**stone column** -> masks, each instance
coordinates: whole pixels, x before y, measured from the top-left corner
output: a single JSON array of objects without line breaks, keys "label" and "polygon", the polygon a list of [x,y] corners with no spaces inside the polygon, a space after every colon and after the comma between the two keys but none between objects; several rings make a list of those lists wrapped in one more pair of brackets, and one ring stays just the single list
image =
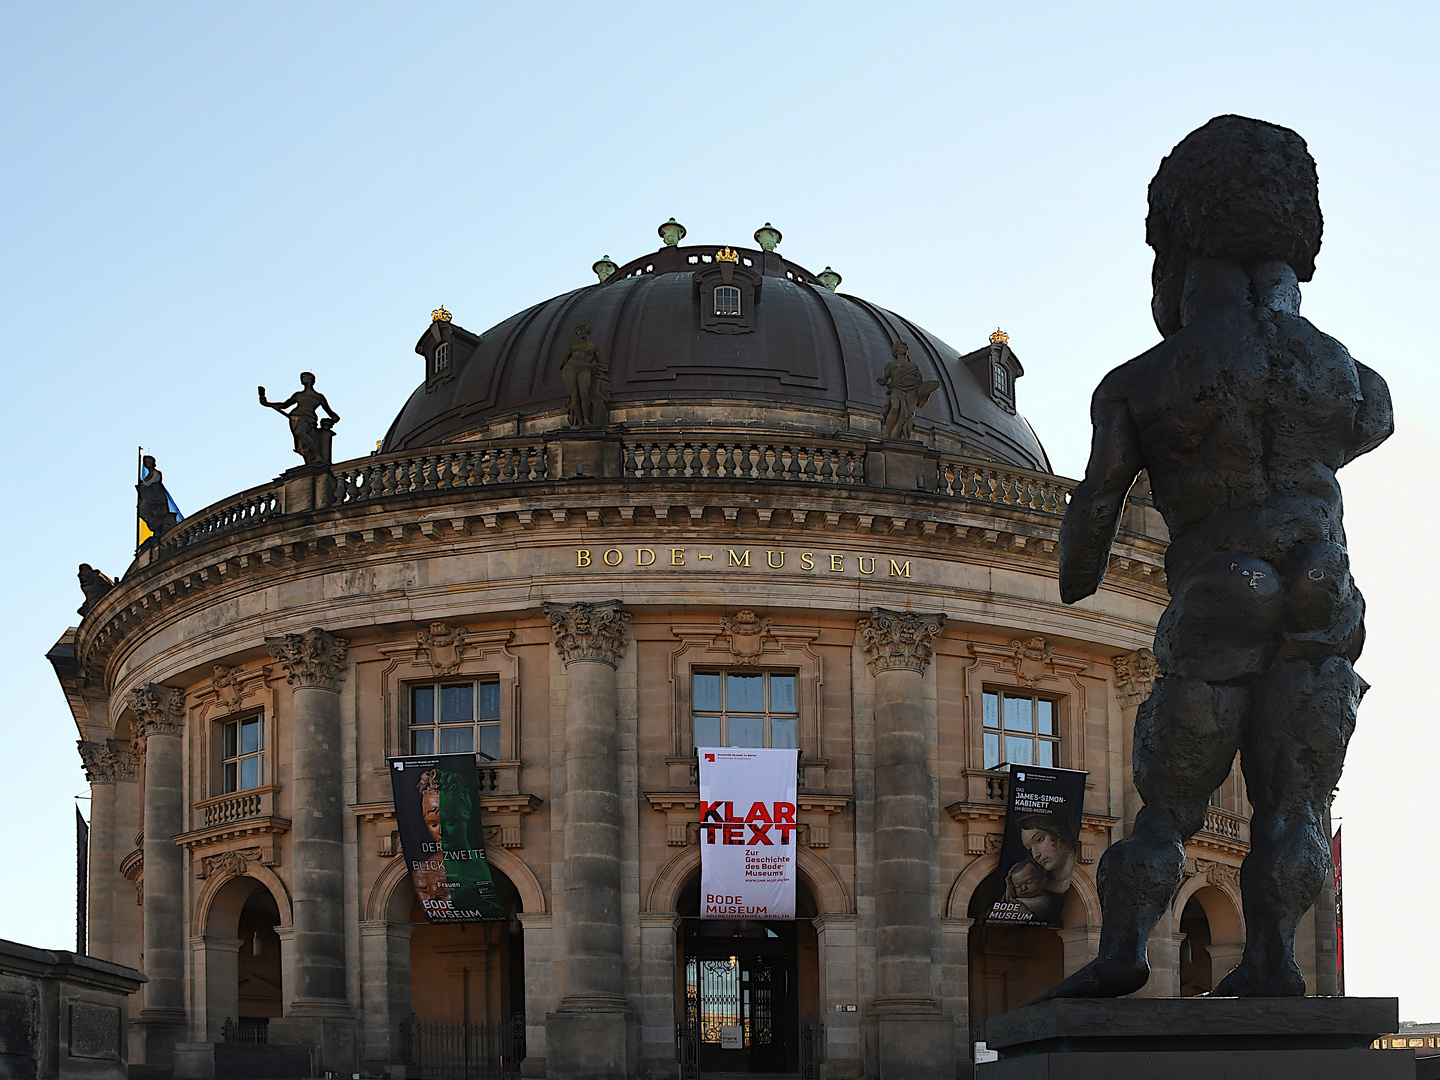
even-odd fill
[{"label": "stone column", "polygon": [[543,605],[566,670],[565,750],[564,989],[559,1010],[547,1017],[547,1068],[550,1078],[600,1080],[631,1076],[636,1056],[635,1020],[624,996],[621,915],[621,864],[616,667],[625,647],[630,617],[616,602]]},{"label": "stone column", "polygon": [[861,1076],[859,1013],[848,1009],[859,1004],[859,985],[857,957],[858,916],[846,913],[822,913],[812,920],[817,936],[820,1011],[823,1016],[823,1058],[828,1075],[845,1076]]},{"label": "stone column", "polygon": [[339,685],[345,670],[348,642],[316,627],[302,633],[266,638],[266,644],[285,669],[293,691],[290,721],[293,738],[290,789],[292,827],[290,849],[292,902],[294,994],[282,1023],[272,1026],[278,1040],[320,1046],[323,1070],[350,1073],[357,1064],[357,1035],[347,994],[343,870],[343,816],[347,805],[343,797]]},{"label": "stone column", "polygon": [[143,896],[142,917],[143,969],[149,981],[143,989],[143,1004],[138,1017],[144,1065],[171,1068],[175,1043],[183,1038],[185,1022],[186,915],[183,873],[183,851],[172,839],[183,831],[182,737],[185,695],[179,690],[153,683],[132,690],[125,702],[137,717],[132,727],[134,747],[145,763],[143,801]]},{"label": "stone column", "polygon": [[78,747],[92,794],[89,841],[87,904],[86,951],[89,956],[113,961],[114,903],[122,877],[117,873],[116,830],[117,781],[135,782],[137,772],[135,757],[128,749],[112,741],[94,742],[81,740]]},{"label": "stone column", "polygon": [[1121,706],[1124,732],[1122,760],[1122,779],[1124,795],[1122,814],[1122,837],[1130,835],[1142,802],[1133,780],[1133,740],[1136,717],[1139,705],[1147,699],[1160,672],[1159,665],[1153,652],[1146,647],[1135,652],[1116,656],[1112,659],[1117,697]]},{"label": "stone column", "polygon": [[954,1078],[954,1019],[944,1016],[935,994],[933,966],[938,932],[931,877],[938,858],[938,787],[931,759],[937,731],[936,707],[924,695],[924,672],[932,657],[931,641],[944,626],[945,616],[876,608],[856,627],[874,677],[875,923],[876,973],[872,1012],[877,1028],[877,1075],[881,1078]]},{"label": "stone column", "polygon": [[392,922],[387,919],[363,920],[360,925],[361,985],[365,1000],[362,1074],[368,1076],[386,1076],[397,1065],[403,1066],[407,1060],[399,1029],[411,1012],[410,946],[413,924]]}]

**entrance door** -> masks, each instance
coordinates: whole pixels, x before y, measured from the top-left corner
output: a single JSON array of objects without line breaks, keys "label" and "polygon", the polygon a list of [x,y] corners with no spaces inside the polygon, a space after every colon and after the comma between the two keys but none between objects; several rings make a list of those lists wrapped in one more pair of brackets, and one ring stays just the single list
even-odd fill
[{"label": "entrance door", "polygon": [[685,996],[687,1019],[697,1030],[701,1072],[766,1073],[795,1073],[799,1066],[799,1022],[795,924],[789,923],[696,922],[688,925],[685,943]]}]

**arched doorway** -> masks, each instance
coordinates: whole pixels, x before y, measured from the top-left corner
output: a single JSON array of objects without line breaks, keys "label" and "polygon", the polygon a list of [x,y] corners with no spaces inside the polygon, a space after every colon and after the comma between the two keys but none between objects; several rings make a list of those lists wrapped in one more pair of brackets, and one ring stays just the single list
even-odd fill
[{"label": "arched doorway", "polygon": [[497,892],[510,918],[504,922],[431,924],[407,881],[405,885],[411,900],[409,917],[413,927],[410,943],[410,1009],[421,1022],[488,1024],[493,1025],[509,1024],[519,1016],[522,1025],[525,1010],[523,933],[518,915],[522,908],[519,894],[511,879],[492,864],[490,868]]},{"label": "arched doorway", "polygon": [[992,873],[972,892],[966,914],[974,921],[968,933],[969,1006],[971,1042],[985,1040],[984,1027],[987,1020],[1025,1004],[1064,978],[1064,945],[1057,931],[1052,927],[994,924],[982,920],[1001,882],[997,871]]},{"label": "arched doorway", "polygon": [[1226,889],[1201,879],[1184,885],[1174,908],[1180,913],[1174,928],[1180,936],[1178,981],[1180,996],[1196,996],[1211,991],[1232,969],[1238,961],[1244,946],[1244,927],[1239,905]]},{"label": "arched doorway", "polygon": [[[263,1042],[269,1021],[283,1015],[284,1001],[281,929],[289,925],[290,913],[283,886],[268,868],[252,863],[245,874],[211,875],[198,899],[194,923],[204,929],[198,940],[192,940],[195,976],[204,1005],[202,1037],[204,1041],[220,1041],[227,1038]],[[228,1037],[225,1030],[226,1024],[233,1025]]]},{"label": "arched doorway", "polygon": [[802,1023],[819,1030],[819,940],[812,920],[818,911],[812,893],[802,879],[796,885],[796,917],[795,921],[700,920],[700,877],[698,867],[681,890],[678,901],[676,996],[679,1022],[695,1026],[701,1072],[789,1074],[799,1070]]},{"label": "arched doorway", "polygon": [[280,922],[278,906],[268,890],[258,883],[241,910],[238,923],[240,942],[237,969],[238,1013],[237,1021],[242,1032],[246,1029],[264,1030],[270,1019],[283,1015],[281,941],[276,929]]},{"label": "arched doorway", "polygon": [[1179,993],[1181,997],[1196,996],[1207,993],[1214,988],[1213,971],[1209,949],[1212,941],[1209,923],[1202,905],[1193,895],[1184,906],[1180,921],[1180,932],[1183,938],[1180,946],[1179,969]]}]

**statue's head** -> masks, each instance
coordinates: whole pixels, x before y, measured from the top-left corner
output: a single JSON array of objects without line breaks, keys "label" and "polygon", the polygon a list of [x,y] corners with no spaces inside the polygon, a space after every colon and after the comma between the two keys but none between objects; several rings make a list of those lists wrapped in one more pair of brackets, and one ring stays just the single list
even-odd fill
[{"label": "statue's head", "polygon": [[582,340],[588,340],[591,334],[591,330],[587,323],[581,322],[574,327],[574,331],[577,337]]},{"label": "statue's head", "polygon": [[909,348],[907,343],[902,340],[898,340],[892,344],[892,354],[895,359],[907,359]]},{"label": "statue's head", "polygon": [[1249,270],[1262,262],[1289,263],[1300,282],[1311,280],[1322,234],[1316,165],[1300,135],[1287,128],[1238,115],[1218,116],[1185,137],[1162,162],[1150,186],[1145,240],[1155,251],[1152,307],[1158,328],[1167,335],[1179,329],[1180,302],[1188,260],[1204,256],[1236,263]]},{"label": "statue's head", "polygon": [[145,469],[153,471],[156,466],[156,461],[153,455],[144,455],[142,458],[142,464]]},{"label": "statue's head", "polygon": [[316,380],[316,376],[312,373],[303,371],[300,375],[300,380],[304,388],[308,389],[312,388]]}]

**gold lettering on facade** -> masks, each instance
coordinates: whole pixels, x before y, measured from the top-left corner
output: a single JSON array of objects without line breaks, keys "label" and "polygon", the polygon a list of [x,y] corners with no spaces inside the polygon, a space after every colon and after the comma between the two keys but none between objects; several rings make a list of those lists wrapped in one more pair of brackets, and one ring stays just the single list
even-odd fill
[{"label": "gold lettering on facade", "polygon": [[588,549],[577,549],[577,567],[586,567],[590,565],[591,559],[590,553]]},{"label": "gold lettering on facade", "polygon": [[813,555],[807,551],[801,554],[801,568],[804,570],[812,570],[814,567],[814,562]]},{"label": "gold lettering on facade", "polygon": [[713,559],[713,555],[707,554],[701,554],[696,557],[702,561],[708,561]]},{"label": "gold lettering on facade", "polygon": [[[785,551],[767,551],[767,563],[772,568],[782,568],[784,564]],[[777,554],[779,557],[779,562],[775,561]]]},{"label": "gold lettering on facade", "polygon": [[[605,551],[602,557],[604,562],[607,566],[617,566],[622,562],[623,558],[622,552],[617,548],[613,548]],[[614,557],[613,562],[611,557],[613,554]]]},{"label": "gold lettering on facade", "polygon": [[729,556],[729,566],[741,566],[750,567],[749,559],[750,555],[749,549],[745,549],[742,556],[737,554],[733,549],[727,549]]},{"label": "gold lettering on facade", "polygon": [[890,576],[910,577],[910,561],[906,560],[903,564],[897,564],[894,559],[890,559]]},{"label": "gold lettering on facade", "polygon": [[831,572],[844,573],[844,554],[832,554],[829,556],[830,562],[830,568]]},{"label": "gold lettering on facade", "polygon": [[637,565],[642,566],[647,566],[652,565],[655,561],[655,553],[653,549],[645,548],[637,548]]},{"label": "gold lettering on facade", "polygon": [[685,561],[684,554],[685,548],[672,548],[670,564],[673,566],[680,565],[684,565]]},{"label": "gold lettering on facade", "polygon": [[865,566],[866,556],[859,556],[859,566],[861,574],[873,574],[875,569],[876,561],[876,557],[869,557],[871,565],[867,570]]},{"label": "gold lettering on facade", "polygon": [[[828,572],[843,574],[847,572],[846,559],[851,554],[857,558],[860,575],[869,576],[876,574],[881,557],[850,552],[825,552],[820,557],[829,559]],[[730,568],[750,568],[752,549],[726,549],[726,565]],[[912,560],[888,558],[889,576],[893,578],[912,578]],[[638,546],[635,550],[635,566],[650,567],[657,563],[657,549]],[[618,567],[624,564],[623,548],[613,547],[603,550],[601,558],[606,567]],[[772,570],[786,567],[786,550],[765,550],[766,564]],[[594,565],[594,549],[577,547],[575,567],[583,569]],[[670,547],[669,566],[687,566],[687,547]],[[801,571],[813,571],[817,569],[815,552],[799,552]],[[692,557],[698,561],[715,561],[718,555],[696,551]]]}]

